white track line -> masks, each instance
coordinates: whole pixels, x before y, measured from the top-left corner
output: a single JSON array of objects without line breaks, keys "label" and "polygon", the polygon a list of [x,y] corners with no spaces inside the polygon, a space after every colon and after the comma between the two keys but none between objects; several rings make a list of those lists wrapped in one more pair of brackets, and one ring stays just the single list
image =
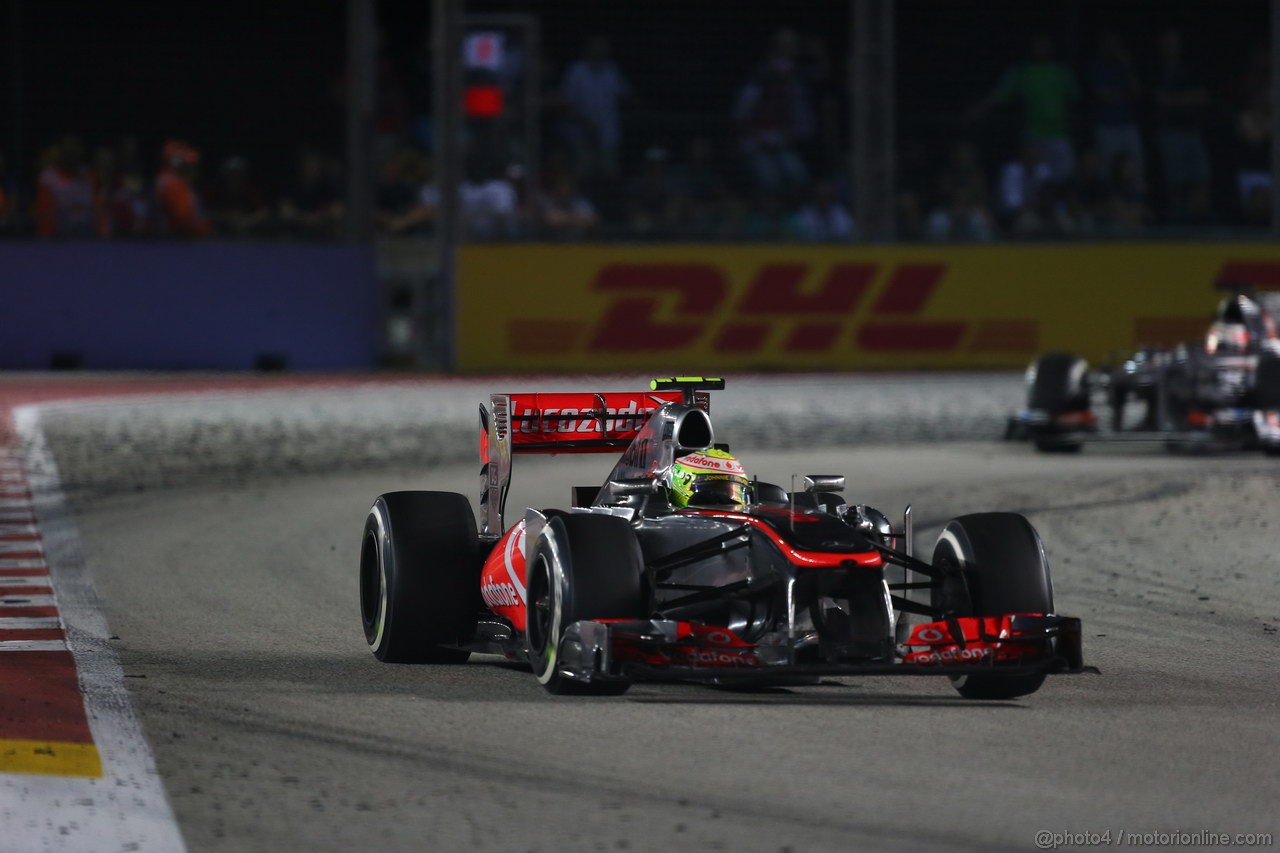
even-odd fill
[{"label": "white track line", "polygon": [[14,542],[0,541],[0,557],[7,553],[23,553],[43,550],[39,540],[23,540]]},{"label": "white track line", "polygon": [[[65,651],[68,647],[66,641],[60,640],[27,640],[15,639],[13,640],[0,640],[0,653],[46,651]],[[16,774],[0,774],[0,778],[2,778]]]},{"label": "white track line", "polygon": [[0,615],[4,614],[4,607],[16,606],[27,607],[40,607],[57,606],[57,602],[53,595],[37,595],[7,594],[0,597]]},{"label": "white track line", "polygon": [[9,617],[3,616],[3,611],[0,611],[0,630],[56,629],[62,627],[59,617]]},{"label": "white track line", "polygon": [[[13,418],[23,445],[33,500],[12,504],[13,508],[34,508],[43,534],[44,552],[57,594],[59,609],[81,683],[89,724],[102,762],[104,777],[96,779],[0,773],[0,849],[18,851],[66,851],[70,853],[123,850],[139,853],[182,853],[186,849],[141,726],[124,685],[124,673],[109,641],[110,633],[80,545],[78,529],[63,495],[57,469],[40,427],[40,406],[24,406],[14,410]],[[29,542],[21,550],[33,550]]]},{"label": "white track line", "polygon": [[20,558],[10,558],[0,557],[0,569],[41,569],[46,568],[46,562],[42,559]]}]

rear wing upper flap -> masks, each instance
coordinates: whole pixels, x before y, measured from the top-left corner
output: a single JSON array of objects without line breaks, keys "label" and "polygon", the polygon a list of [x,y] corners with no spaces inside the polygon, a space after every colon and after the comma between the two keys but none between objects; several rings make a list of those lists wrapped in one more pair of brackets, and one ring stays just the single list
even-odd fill
[{"label": "rear wing upper flap", "polygon": [[497,439],[502,442],[509,434],[512,453],[601,452],[625,449],[654,412],[662,405],[681,402],[683,396],[677,391],[643,393],[623,392],[516,393],[492,395],[490,403]]},{"label": "rear wing upper flap", "polygon": [[[697,406],[710,414],[710,391],[724,388],[724,379],[696,377],[672,377],[652,380],[649,392],[540,392],[497,394],[491,396],[489,410],[492,414],[496,441],[505,441],[509,434],[512,453],[604,452],[625,449],[656,410],[666,403],[684,403]],[[489,433],[486,413],[482,411],[482,432]]]}]

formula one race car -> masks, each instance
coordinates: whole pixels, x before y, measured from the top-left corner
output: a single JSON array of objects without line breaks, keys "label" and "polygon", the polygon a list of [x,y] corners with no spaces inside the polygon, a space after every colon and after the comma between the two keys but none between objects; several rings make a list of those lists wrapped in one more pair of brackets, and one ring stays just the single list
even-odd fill
[{"label": "formula one race car", "polygon": [[[1270,455],[1280,454],[1280,350],[1273,310],[1259,297],[1236,293],[1222,301],[1204,340],[1167,350],[1144,347],[1113,369],[1093,372],[1083,358],[1060,352],[1039,357],[1027,370],[1028,405],[1008,420],[1006,439],[1030,439],[1040,451],[1077,451],[1089,440],[1163,440],[1170,449],[1206,449],[1217,447],[1263,450]],[[1094,409],[1102,406],[1110,409],[1109,424],[1100,424]],[[1128,404],[1133,400],[1143,405],[1136,413]]]},{"label": "formula one race car", "polygon": [[[392,492],[376,498],[365,523],[360,562],[360,599],[365,637],[377,659],[390,662],[458,663],[474,652],[499,654],[528,665],[551,693],[621,693],[635,680],[697,680],[719,684],[811,682],[824,675],[945,674],[966,698],[1003,699],[1034,693],[1050,673],[1083,672],[1080,620],[1055,614],[1049,565],[1039,535],[1025,517],[1007,512],[960,516],[946,525],[928,562],[912,555],[910,506],[898,532],[871,506],[845,504],[842,476],[809,475],[799,491],[752,479],[712,434],[709,390],[723,388],[723,380],[655,379],[651,393],[563,393],[495,394],[481,409],[482,496],[479,531],[466,496],[444,492]],[[568,510],[530,508],[508,529],[502,516],[515,454],[619,451],[622,455],[599,487],[576,487]],[[889,582],[889,567],[906,568],[900,582]]]}]

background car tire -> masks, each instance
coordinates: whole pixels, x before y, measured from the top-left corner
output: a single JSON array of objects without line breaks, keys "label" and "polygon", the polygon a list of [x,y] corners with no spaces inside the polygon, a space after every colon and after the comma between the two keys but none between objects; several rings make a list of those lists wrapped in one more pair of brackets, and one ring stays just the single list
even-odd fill
[{"label": "background car tire", "polygon": [[467,661],[470,652],[450,647],[466,641],[474,630],[478,611],[476,606],[479,577],[478,543],[475,519],[467,497],[449,492],[403,491],[379,495],[367,516],[361,549],[360,576],[361,616],[367,642],[379,661],[402,663],[459,663]]},{"label": "background car tire", "polygon": [[[1254,408],[1265,411],[1280,411],[1280,356],[1263,354],[1259,359],[1255,375],[1252,397],[1252,404]],[[1263,445],[1263,451],[1269,456],[1280,456],[1280,445],[1269,443]]]},{"label": "background car tire", "polygon": [[567,626],[582,619],[644,618],[647,601],[644,585],[644,561],[637,538],[626,519],[612,516],[570,513],[551,516],[531,551],[527,566],[527,636],[530,660],[535,675],[548,691],[555,694],[618,695],[630,687],[627,681],[614,681],[585,683],[562,678],[557,670],[556,657],[561,637]]},{"label": "background car tire", "polygon": [[[1052,353],[1040,357],[1035,364],[1035,377],[1028,391],[1028,409],[1045,411],[1053,417],[1069,412],[1090,410],[1087,364],[1082,358],[1068,353]],[[1054,435],[1035,436],[1034,445],[1040,452],[1075,452],[1081,449],[1081,442],[1064,441]]]},{"label": "background car tire", "polygon": [[[948,523],[940,536],[933,555],[933,565],[956,572],[949,581],[945,579],[931,594],[934,608],[953,611],[959,616],[982,616],[1012,613],[1053,614],[1053,596],[1049,567],[1039,535],[1026,518],[1016,513],[978,513],[959,517]],[[1033,693],[1044,683],[1045,674],[1009,675],[986,673],[952,678],[953,685],[963,697],[975,699],[1008,699]]]},{"label": "background car tire", "polygon": [[1035,363],[1036,374],[1029,390],[1028,408],[1044,410],[1054,414],[1066,412],[1087,410],[1090,406],[1087,382],[1087,362],[1078,356],[1067,353],[1051,353],[1040,357]]}]

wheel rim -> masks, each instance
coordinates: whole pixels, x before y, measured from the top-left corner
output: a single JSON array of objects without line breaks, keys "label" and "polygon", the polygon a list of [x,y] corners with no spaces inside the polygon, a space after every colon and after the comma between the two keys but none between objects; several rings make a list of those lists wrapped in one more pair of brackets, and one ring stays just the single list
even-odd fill
[{"label": "wheel rim", "polygon": [[372,644],[376,644],[382,633],[385,616],[385,604],[386,588],[379,556],[378,537],[376,531],[370,529],[366,534],[361,551],[360,594],[362,620],[367,640]]},{"label": "wheel rim", "polygon": [[547,646],[554,619],[554,605],[550,567],[545,556],[540,555],[530,576],[527,592],[529,604],[527,627],[528,638],[531,652],[539,658],[543,657],[544,650]]}]

